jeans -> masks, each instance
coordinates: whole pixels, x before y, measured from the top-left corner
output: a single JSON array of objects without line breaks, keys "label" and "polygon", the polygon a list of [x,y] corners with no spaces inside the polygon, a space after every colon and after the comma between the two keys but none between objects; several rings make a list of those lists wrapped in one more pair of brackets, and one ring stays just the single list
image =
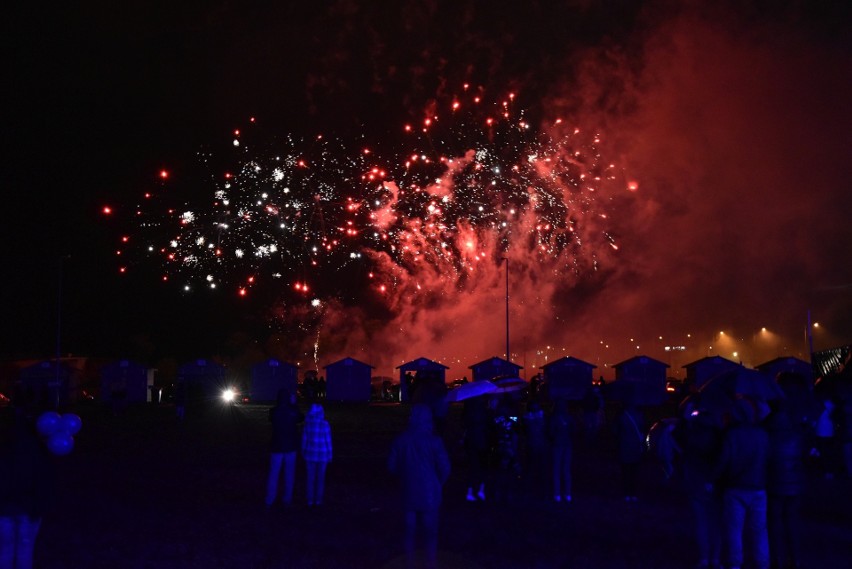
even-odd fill
[{"label": "jeans", "polygon": [[41,522],[41,518],[33,520],[26,515],[0,517],[0,569],[31,569],[33,565],[33,558],[35,542]]},{"label": "jeans", "polygon": [[728,563],[731,568],[740,568],[743,563],[743,537],[749,542],[754,560],[753,567],[757,569],[767,569],[769,565],[769,549],[767,525],[767,496],[765,490],[726,489],[724,493],[723,500],[723,518],[725,526],[725,540],[727,548]]},{"label": "jeans", "polygon": [[265,501],[267,506],[271,506],[274,502],[278,493],[278,486],[281,475],[282,465],[284,473],[284,488],[282,499],[285,504],[292,504],[295,477],[296,457],[296,451],[284,453],[271,453],[270,458],[270,467],[267,484],[266,500]]},{"label": "jeans", "polygon": [[327,462],[306,461],[307,485],[307,501],[309,505],[317,505],[322,504],[323,499]]},{"label": "jeans", "polygon": [[422,530],[424,538],[424,546],[427,566],[431,569],[437,567],[437,551],[439,514],[438,510],[432,510],[428,511],[405,511],[405,536],[404,541],[408,565],[413,567],[416,542],[416,534],[419,520]]}]

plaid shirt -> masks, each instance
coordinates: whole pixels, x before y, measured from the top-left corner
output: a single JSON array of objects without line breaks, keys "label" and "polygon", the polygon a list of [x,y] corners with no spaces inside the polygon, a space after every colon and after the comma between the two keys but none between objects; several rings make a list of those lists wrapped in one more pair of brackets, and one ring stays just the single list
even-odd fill
[{"label": "plaid shirt", "polygon": [[322,416],[316,417],[309,414],[304,426],[302,438],[302,451],[304,460],[311,462],[330,462],[332,459],[332,449],[331,432],[329,424]]}]

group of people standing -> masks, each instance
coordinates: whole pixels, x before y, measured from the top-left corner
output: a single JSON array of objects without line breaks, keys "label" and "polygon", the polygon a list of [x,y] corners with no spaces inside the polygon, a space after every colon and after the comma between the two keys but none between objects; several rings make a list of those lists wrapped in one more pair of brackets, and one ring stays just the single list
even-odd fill
[{"label": "group of people standing", "polygon": [[[738,569],[744,565],[760,569],[797,568],[801,561],[799,508],[805,483],[805,458],[812,445],[813,425],[805,425],[782,397],[769,403],[741,397],[723,414],[705,411],[696,400],[681,406],[680,415],[666,420],[666,436],[672,458],[665,475],[681,482],[693,517],[698,567]],[[566,400],[556,400],[548,413],[536,399],[522,404],[519,398],[482,396],[464,400],[461,423],[466,472],[466,502],[512,503],[522,491],[527,498],[564,504],[572,502],[572,468],[575,441],[600,442],[596,435],[601,428],[603,401],[598,390],[580,402],[585,438],[576,437],[574,416]],[[409,557],[414,554],[416,536],[423,536],[428,566],[436,563],[439,513],[443,488],[452,468],[445,443],[444,412],[423,402],[411,404],[408,428],[393,440],[386,468],[400,480],[405,523],[405,547]],[[297,452],[301,449],[306,464],[308,505],[322,504],[326,466],[331,460],[331,431],[320,404],[312,404],[306,416],[299,411],[294,394],[283,393],[270,413],[273,434],[266,503],[270,507],[276,500],[282,469],[284,474],[283,504],[292,504]],[[641,409],[626,402],[613,417],[611,432],[622,476],[623,497],[626,502],[638,501],[640,467],[648,453],[647,426]]]},{"label": "group of people standing", "polygon": [[679,453],[679,467],[693,517],[699,567],[723,567],[737,569],[747,562],[757,569],[799,567],[801,562],[801,533],[799,525],[799,508],[805,484],[806,427],[793,419],[783,399],[767,403],[743,397],[738,399],[729,413],[722,417],[685,404],[673,434]]},{"label": "group of people standing", "polygon": [[323,502],[327,464],[332,461],[332,442],[330,426],[324,415],[324,408],[318,403],[311,404],[306,416],[298,407],[296,394],[283,389],[278,394],[277,404],[269,411],[269,418],[272,428],[272,434],[270,444],[270,461],[265,502],[267,509],[271,509],[279,496],[279,485],[283,475],[283,489],[280,494],[281,502],[285,508],[293,503],[297,454],[300,450],[306,466],[306,476],[307,502],[308,506],[320,506]]},{"label": "group of people standing", "polygon": [[[572,463],[574,451],[575,423],[566,400],[560,399],[554,402],[552,411],[547,415],[539,401],[530,401],[522,411],[519,401],[510,396],[499,398],[476,397],[465,401],[462,414],[463,438],[467,469],[467,502],[484,501],[488,493],[494,501],[505,503],[513,501],[521,490],[534,499],[551,499],[556,503],[572,501]],[[597,415],[587,426],[588,441],[592,440],[600,425]]]}]

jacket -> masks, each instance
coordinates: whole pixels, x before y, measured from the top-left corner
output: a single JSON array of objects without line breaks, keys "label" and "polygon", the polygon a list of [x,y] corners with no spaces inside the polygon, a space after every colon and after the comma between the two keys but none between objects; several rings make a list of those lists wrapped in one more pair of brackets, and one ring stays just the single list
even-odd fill
[{"label": "jacket", "polygon": [[270,443],[270,453],[288,453],[298,451],[300,442],[299,424],[303,422],[304,416],[298,408],[287,400],[280,398],[278,404],[270,410],[269,418],[272,425],[272,435]]},{"label": "jacket", "polygon": [[302,436],[302,452],[304,460],[310,462],[330,462],[332,459],[332,449],[331,432],[329,424],[327,420],[325,420],[323,408],[317,404],[313,404],[307,414]]},{"label": "jacket", "polygon": [[805,468],[804,464],[805,442],[802,433],[794,429],[785,414],[778,413],[768,419],[769,444],[767,493],[780,496],[796,496],[802,493],[805,482]]},{"label": "jacket", "polygon": [[733,426],[724,434],[719,464],[716,470],[716,480],[725,489],[756,490],[766,490],[769,440],[766,431],[758,425],[749,423],[741,423]]},{"label": "jacket", "polygon": [[398,477],[402,485],[403,506],[405,511],[437,511],[442,500],[442,488],[450,474],[450,461],[442,439],[433,433],[431,410],[426,405],[413,405],[407,430],[396,437],[392,444],[387,463],[389,471]]}]

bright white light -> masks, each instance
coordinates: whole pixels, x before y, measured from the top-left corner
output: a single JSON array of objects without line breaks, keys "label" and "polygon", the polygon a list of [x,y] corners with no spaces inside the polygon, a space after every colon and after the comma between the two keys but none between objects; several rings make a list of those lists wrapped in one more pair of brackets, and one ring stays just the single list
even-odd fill
[{"label": "bright white light", "polygon": [[222,397],[225,402],[230,402],[234,401],[236,395],[234,390],[230,388],[227,388],[229,389],[225,389],[222,393]]}]

